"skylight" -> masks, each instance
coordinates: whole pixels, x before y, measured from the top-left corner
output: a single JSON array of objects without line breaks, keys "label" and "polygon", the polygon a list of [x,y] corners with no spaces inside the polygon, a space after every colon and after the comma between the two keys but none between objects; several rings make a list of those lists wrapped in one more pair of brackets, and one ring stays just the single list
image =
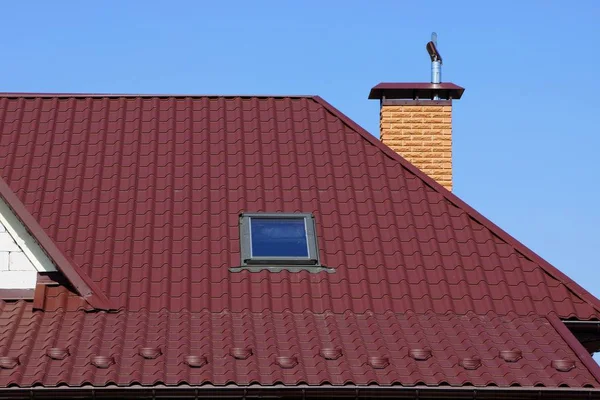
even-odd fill
[{"label": "skylight", "polygon": [[272,218],[250,217],[251,257],[309,257],[309,253],[305,222],[305,218]]},{"label": "skylight", "polygon": [[247,213],[242,215],[240,220],[242,265],[309,265],[313,266],[319,264],[313,217],[309,214],[301,213]]}]

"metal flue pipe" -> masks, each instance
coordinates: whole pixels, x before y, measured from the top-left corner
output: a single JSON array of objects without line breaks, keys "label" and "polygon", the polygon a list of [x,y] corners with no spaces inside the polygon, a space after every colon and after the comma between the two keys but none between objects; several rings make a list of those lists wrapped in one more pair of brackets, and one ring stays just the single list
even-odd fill
[{"label": "metal flue pipe", "polygon": [[[437,35],[434,31],[431,36],[431,41],[427,42],[426,48],[430,56],[431,60],[431,83],[436,84],[441,83],[442,67],[442,58],[437,48]],[[439,100],[439,95],[435,94],[434,96],[434,100]]]}]

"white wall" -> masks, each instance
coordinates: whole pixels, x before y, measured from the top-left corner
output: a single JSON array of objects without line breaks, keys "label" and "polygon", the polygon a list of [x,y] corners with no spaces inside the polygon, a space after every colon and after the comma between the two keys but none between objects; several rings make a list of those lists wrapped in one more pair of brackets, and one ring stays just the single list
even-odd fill
[{"label": "white wall", "polygon": [[45,272],[56,271],[55,266],[32,236],[28,232],[4,201],[0,198],[0,289],[22,289],[35,288],[36,281],[38,272]]}]

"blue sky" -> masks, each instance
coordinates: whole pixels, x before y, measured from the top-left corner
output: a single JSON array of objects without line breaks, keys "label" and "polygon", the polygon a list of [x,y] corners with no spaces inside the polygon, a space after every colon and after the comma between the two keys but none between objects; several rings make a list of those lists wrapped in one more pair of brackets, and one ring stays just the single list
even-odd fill
[{"label": "blue sky", "polygon": [[210,1],[4,2],[1,33],[0,91],[234,94],[318,94],[377,136],[378,132],[378,103],[366,99],[370,88],[381,81],[429,81],[429,60],[424,47],[432,31],[437,31],[444,62],[443,78],[468,89],[454,107],[454,139],[455,193],[596,295],[600,296],[599,227],[600,171],[598,151],[600,144],[600,91],[598,37],[600,33],[600,1],[407,2],[397,1]]}]

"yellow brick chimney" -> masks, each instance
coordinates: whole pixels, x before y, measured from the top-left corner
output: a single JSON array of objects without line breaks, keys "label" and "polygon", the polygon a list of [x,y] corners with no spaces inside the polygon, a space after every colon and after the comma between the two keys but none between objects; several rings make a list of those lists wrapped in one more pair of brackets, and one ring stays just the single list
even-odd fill
[{"label": "yellow brick chimney", "polygon": [[449,190],[452,190],[452,101],[458,99],[462,96],[464,89],[451,83],[381,83],[370,90],[369,99],[380,99],[380,137],[381,141]]}]

